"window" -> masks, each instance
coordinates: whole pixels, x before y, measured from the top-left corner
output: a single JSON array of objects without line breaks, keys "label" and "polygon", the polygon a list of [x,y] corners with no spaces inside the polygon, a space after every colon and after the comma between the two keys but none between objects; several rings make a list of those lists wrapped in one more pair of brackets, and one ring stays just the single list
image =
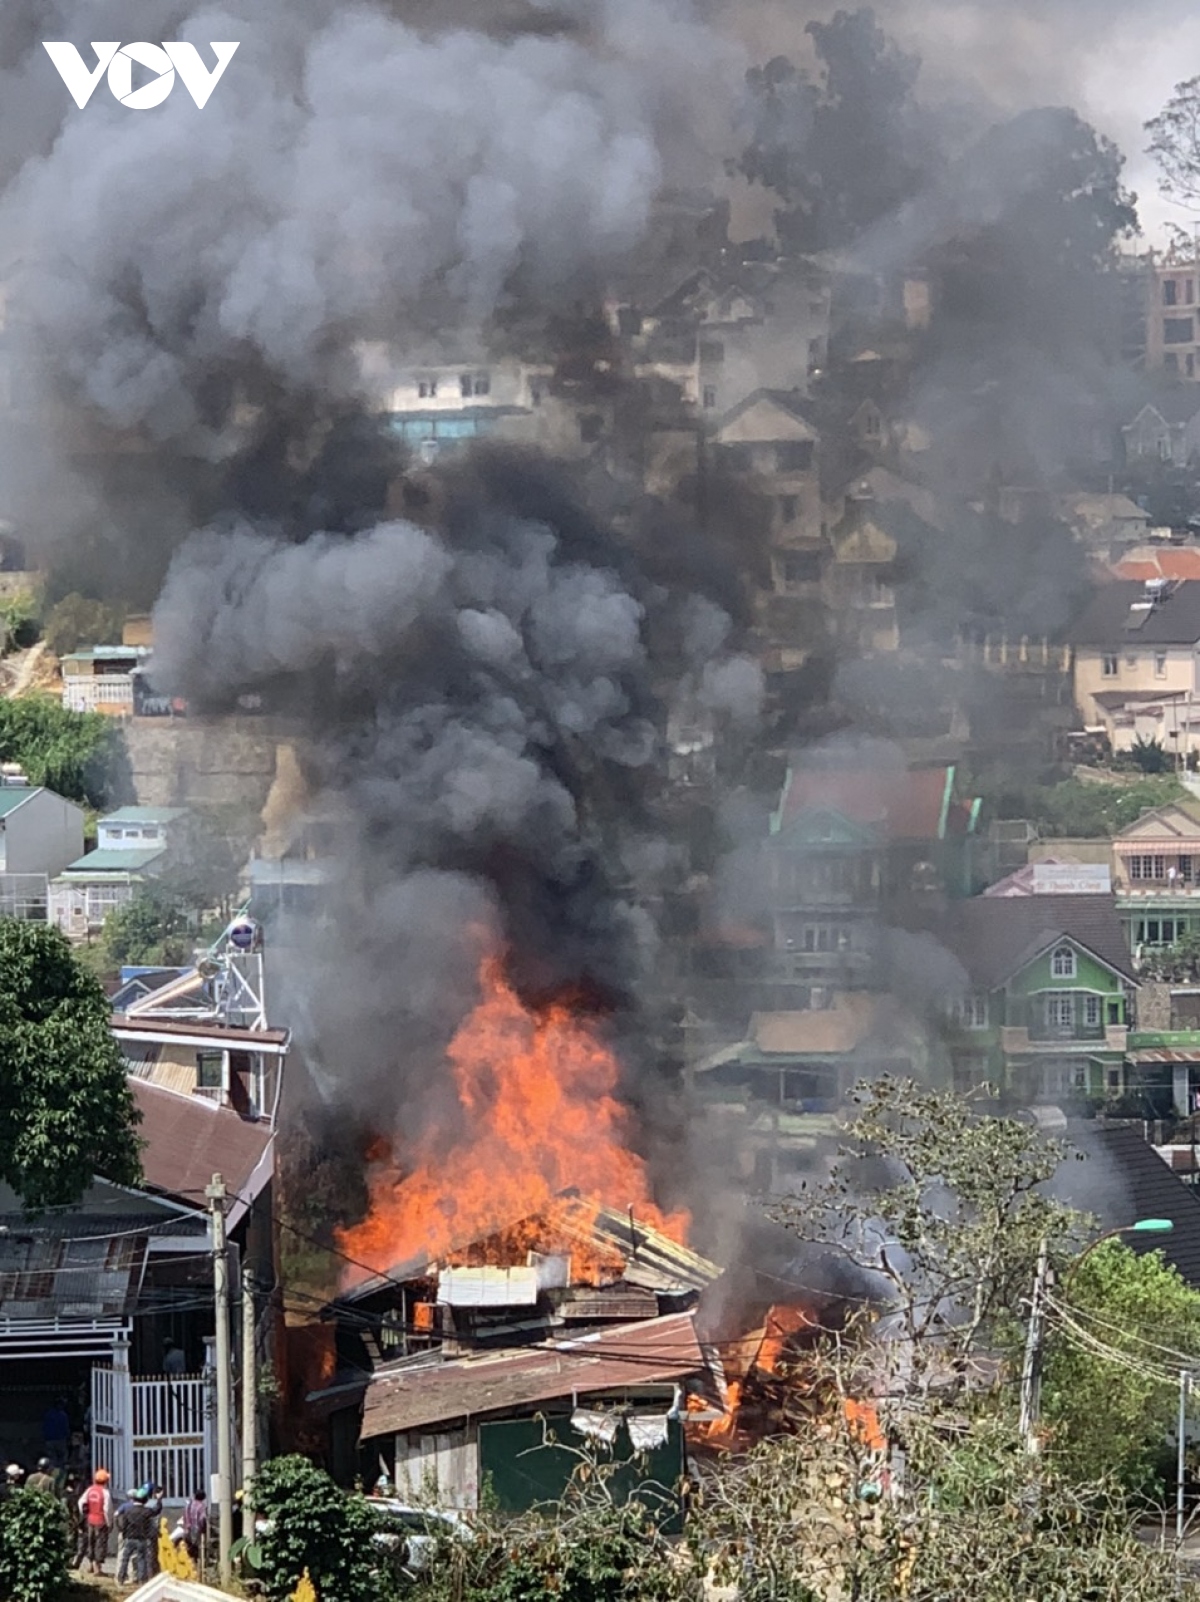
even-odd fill
[{"label": "window", "polygon": [[418,381],[418,394],[420,398],[430,399],[437,397],[438,387],[436,378],[427,378]]},{"label": "window", "polygon": [[805,584],[819,581],[821,574],[821,557],[819,552],[785,552],[777,558],[780,576],[784,584]]},{"label": "window", "polygon": [[1137,855],[1129,859],[1130,878],[1134,880],[1163,880],[1166,876],[1166,860],[1164,856]]},{"label": "window", "polygon": [[1186,855],[1178,857],[1178,869],[1179,877],[1186,882],[1191,882],[1193,878],[1193,864],[1194,860],[1191,855]]},{"label": "window", "polygon": [[1073,978],[1077,976],[1076,957],[1074,950],[1067,946],[1061,946],[1054,951],[1052,958],[1052,975],[1056,978]]},{"label": "window", "polygon": [[703,389],[702,401],[704,409],[711,410],[716,408],[717,404],[717,390],[715,386],[711,385],[705,385]]},{"label": "window", "polygon": [[1194,317],[1166,318],[1163,324],[1163,343],[1169,345],[1190,344],[1194,342]]},{"label": "window", "polygon": [[536,382],[531,385],[530,394],[531,404],[535,407],[541,406],[544,396],[543,386]]},{"label": "window", "polygon": [[776,470],[780,472],[806,472],[812,467],[813,445],[811,441],[796,441],[777,444],[775,448],[775,458]]},{"label": "window", "polygon": [[1171,946],[1185,934],[1187,926],[1185,920],[1169,918],[1147,918],[1137,920],[1134,926],[1134,936],[1135,944],[1149,946]]},{"label": "window", "polygon": [[1178,285],[1176,280],[1172,279],[1163,280],[1163,305],[1174,307],[1178,301]]},{"label": "window", "polygon": [[796,518],[798,507],[798,496],[785,496],[780,497],[777,504],[781,521],[787,523],[792,521]]},{"label": "window", "polygon": [[223,1053],[219,1051],[202,1051],[197,1053],[197,1088],[219,1090],[223,1088]]},{"label": "window", "polygon": [[868,595],[868,603],[871,607],[882,608],[891,608],[894,604],[894,591],[892,585],[885,580],[877,576],[872,576],[869,586]]},{"label": "window", "polygon": [[1073,1034],[1075,1014],[1075,997],[1070,994],[1051,994],[1046,997],[1046,1021],[1048,1029],[1056,1033]]},{"label": "window", "polygon": [[882,420],[878,412],[871,410],[865,414],[864,423],[864,430],[867,437],[878,438],[882,432]]},{"label": "window", "polygon": [[1102,1018],[1101,997],[1093,995],[1087,995],[1084,999],[1084,1023],[1087,1028],[1097,1028],[1101,1026]]},{"label": "window", "polygon": [[1119,662],[1116,654],[1105,654],[1102,658],[1102,673],[1104,677],[1110,677],[1117,676],[1119,669]]},{"label": "window", "polygon": [[1194,303],[1194,280],[1190,279],[1184,280],[1184,300],[1185,304],[1190,305]]},{"label": "window", "polygon": [[490,374],[486,373],[475,374],[473,390],[475,397],[486,397],[490,395]]},{"label": "window", "polygon": [[802,941],[803,950],[808,953],[823,953],[847,950],[850,945],[849,930],[843,925],[831,924],[805,925],[803,932]]},{"label": "window", "polygon": [[472,379],[470,374],[463,374],[460,379],[460,390],[462,398],[470,398],[472,394]]},{"label": "window", "polygon": [[1165,652],[1156,652],[1154,658],[1154,676],[1157,678],[1166,678],[1167,656]]},{"label": "window", "polygon": [[984,993],[972,993],[955,1004],[952,1010],[955,1021],[963,1028],[969,1030],[980,1030],[988,1028],[988,996]]}]

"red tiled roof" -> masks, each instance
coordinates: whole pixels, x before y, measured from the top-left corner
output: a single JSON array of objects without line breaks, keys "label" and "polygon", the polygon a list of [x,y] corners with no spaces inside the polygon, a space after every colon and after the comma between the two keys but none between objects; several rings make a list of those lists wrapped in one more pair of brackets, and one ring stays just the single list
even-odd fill
[{"label": "red tiled roof", "polygon": [[453,1419],[507,1411],[555,1399],[681,1380],[706,1368],[690,1312],[612,1327],[550,1349],[513,1350],[399,1372],[377,1371],[367,1388],[361,1434],[363,1439],[425,1427]]},{"label": "red tiled roof", "polygon": [[205,1206],[204,1189],[219,1172],[233,1195],[247,1199],[262,1186],[264,1163],[272,1147],[273,1131],[266,1122],[246,1122],[236,1113],[199,1096],[182,1095],[139,1080],[129,1080],[135,1101],[143,1116],[137,1132],[145,1144],[141,1157],[145,1188],[173,1197],[201,1211]]},{"label": "red tiled roof", "polygon": [[1124,558],[1114,565],[1113,571],[1121,579],[1143,582],[1159,578],[1171,580],[1200,580],[1200,548],[1168,548],[1150,555],[1132,555]]},{"label": "red tiled roof", "polygon": [[948,779],[954,770],[945,766],[912,770],[881,770],[876,767],[855,765],[842,768],[797,768],[790,775],[780,808],[783,828],[805,813],[830,811],[875,830],[891,840],[938,840]]}]

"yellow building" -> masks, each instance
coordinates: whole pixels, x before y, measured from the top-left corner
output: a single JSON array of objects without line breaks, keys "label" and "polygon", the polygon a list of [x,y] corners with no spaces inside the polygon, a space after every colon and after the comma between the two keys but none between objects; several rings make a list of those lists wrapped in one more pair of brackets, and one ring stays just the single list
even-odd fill
[{"label": "yellow building", "polygon": [[1125,581],[1102,587],[1071,631],[1074,650],[1073,683],[1075,705],[1084,727],[1105,730],[1114,751],[1129,750],[1139,738],[1159,741],[1167,751],[1184,756],[1193,749],[1200,750],[1200,697],[1197,693],[1197,653],[1200,649],[1200,581]]}]

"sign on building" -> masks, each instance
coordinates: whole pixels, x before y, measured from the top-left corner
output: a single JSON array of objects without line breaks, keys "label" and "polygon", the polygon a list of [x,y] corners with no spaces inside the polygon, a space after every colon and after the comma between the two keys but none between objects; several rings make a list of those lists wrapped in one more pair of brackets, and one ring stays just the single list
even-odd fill
[{"label": "sign on building", "polygon": [[1111,894],[1111,871],[1109,865],[1091,864],[1039,863],[1033,865],[1032,888],[1034,894]]}]

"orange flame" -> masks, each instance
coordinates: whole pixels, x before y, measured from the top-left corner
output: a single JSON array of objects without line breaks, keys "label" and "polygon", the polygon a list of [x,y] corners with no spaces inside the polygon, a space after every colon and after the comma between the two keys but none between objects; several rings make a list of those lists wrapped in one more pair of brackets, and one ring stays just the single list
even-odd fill
[{"label": "orange flame", "polygon": [[[369,1213],[361,1223],[341,1233],[339,1245],[347,1255],[385,1271],[413,1261],[444,1259],[538,1214],[553,1214],[555,1198],[570,1188],[589,1198],[592,1220],[600,1204],[634,1212],[635,1218],[683,1241],[689,1221],[686,1214],[663,1215],[652,1203],[645,1163],[627,1146],[627,1113],[616,1097],[620,1066],[593,1026],[559,1001],[535,1012],[524,1005],[504,976],[499,958],[488,956],[480,967],[481,1000],[457,1031],[446,1052],[468,1132],[447,1149],[432,1135],[423,1139],[402,1171],[393,1152],[371,1177]],[[581,1261],[574,1229],[575,1246],[526,1231],[511,1232],[509,1263],[535,1244],[542,1250],[572,1249],[574,1278],[579,1279]]]}]

